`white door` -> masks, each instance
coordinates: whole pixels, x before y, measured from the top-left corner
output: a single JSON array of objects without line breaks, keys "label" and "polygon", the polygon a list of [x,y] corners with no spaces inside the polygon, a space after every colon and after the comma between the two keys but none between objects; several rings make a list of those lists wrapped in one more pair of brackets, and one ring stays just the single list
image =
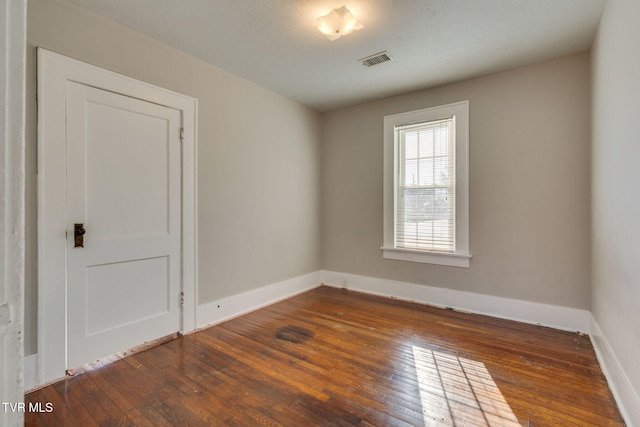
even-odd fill
[{"label": "white door", "polygon": [[67,367],[74,367],[180,330],[181,254],[181,111],[73,82],[66,83],[67,242]]}]

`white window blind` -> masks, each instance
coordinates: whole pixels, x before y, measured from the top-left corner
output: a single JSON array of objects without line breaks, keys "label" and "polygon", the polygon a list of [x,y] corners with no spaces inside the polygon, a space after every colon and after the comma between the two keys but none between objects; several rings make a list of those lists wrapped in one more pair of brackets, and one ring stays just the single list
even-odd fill
[{"label": "white window blind", "polygon": [[469,101],[461,101],[455,103],[418,110],[384,116],[383,147],[384,151],[383,230],[382,256],[387,259],[469,268],[471,255],[469,248]]},{"label": "white window blind", "polygon": [[455,146],[455,116],[447,118],[414,124],[395,126],[397,154],[395,197],[395,248],[450,253],[456,252],[456,226],[455,197],[456,193]]}]

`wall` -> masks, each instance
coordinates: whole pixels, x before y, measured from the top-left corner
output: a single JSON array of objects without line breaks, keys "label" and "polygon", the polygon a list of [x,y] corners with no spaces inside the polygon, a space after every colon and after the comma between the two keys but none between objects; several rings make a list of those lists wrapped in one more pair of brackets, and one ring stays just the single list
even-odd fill
[{"label": "wall", "polygon": [[618,367],[621,378],[614,386],[619,390],[618,401],[627,411],[627,421],[635,421],[629,425],[640,425],[640,364],[637,359],[640,354],[640,213],[640,192],[637,187],[640,182],[640,134],[638,101],[640,97],[640,51],[637,44],[640,39],[640,3],[636,0],[610,0],[607,4],[593,48],[593,184],[592,188],[593,238],[592,314],[603,335],[595,337],[605,349],[609,347],[616,360],[609,367],[613,375]]},{"label": "wall", "polygon": [[23,426],[24,413],[7,410],[5,405],[23,402],[23,333],[24,247],[24,196],[25,174],[24,156],[25,138],[24,130],[25,112],[25,50],[26,28],[26,3],[21,0],[9,0],[0,4],[0,99],[0,185],[0,397],[3,407],[0,413],[0,426]]},{"label": "wall", "polygon": [[[582,309],[590,307],[590,256],[590,57],[585,53],[437,88],[384,99],[325,113],[323,125],[323,266],[328,270]],[[382,138],[383,116],[466,100],[470,100],[470,246],[473,257],[469,269],[387,260],[381,254],[383,228],[382,203],[383,163]]]},{"label": "wall", "polygon": [[36,45],[135,78],[194,97],[199,99],[198,136],[198,235],[199,243],[198,293],[200,304],[321,269],[320,250],[316,242],[320,242],[320,144],[321,116],[312,110],[149,38],[64,1],[44,0],[28,0],[27,117],[27,316],[26,320],[27,355],[36,351],[36,179]]}]

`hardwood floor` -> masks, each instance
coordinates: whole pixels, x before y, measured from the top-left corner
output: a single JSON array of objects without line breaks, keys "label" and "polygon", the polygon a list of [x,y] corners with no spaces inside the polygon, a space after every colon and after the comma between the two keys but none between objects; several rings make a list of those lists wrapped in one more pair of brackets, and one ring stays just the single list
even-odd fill
[{"label": "hardwood floor", "polygon": [[89,371],[26,395],[26,403],[54,406],[52,412],[26,412],[27,426],[207,426],[211,425],[322,426],[619,426],[623,424],[587,336],[540,327],[356,293],[323,286],[306,293],[224,323],[123,358],[115,357],[90,364]]}]

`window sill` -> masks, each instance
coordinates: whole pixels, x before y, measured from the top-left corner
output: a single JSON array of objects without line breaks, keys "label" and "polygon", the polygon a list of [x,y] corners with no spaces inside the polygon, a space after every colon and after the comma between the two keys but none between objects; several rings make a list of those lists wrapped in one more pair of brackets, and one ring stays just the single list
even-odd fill
[{"label": "window sill", "polygon": [[458,267],[469,268],[471,254],[457,253],[447,253],[429,252],[396,248],[382,247],[383,258],[397,260],[424,263]]}]

